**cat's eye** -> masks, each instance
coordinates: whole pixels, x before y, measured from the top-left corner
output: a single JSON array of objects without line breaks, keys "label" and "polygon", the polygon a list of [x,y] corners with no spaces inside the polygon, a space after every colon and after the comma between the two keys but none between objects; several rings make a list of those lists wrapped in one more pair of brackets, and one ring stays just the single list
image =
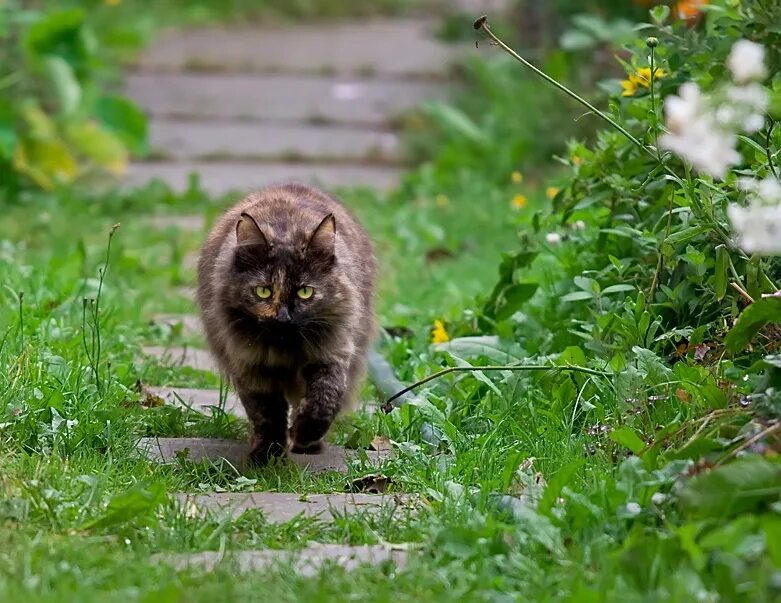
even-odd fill
[{"label": "cat's eye", "polygon": [[266,286],[258,286],[255,290],[256,295],[261,299],[267,299],[271,297],[272,291],[270,287]]},{"label": "cat's eye", "polygon": [[314,292],[313,288],[309,286],[305,286],[298,289],[297,294],[298,297],[305,300],[311,298]]}]

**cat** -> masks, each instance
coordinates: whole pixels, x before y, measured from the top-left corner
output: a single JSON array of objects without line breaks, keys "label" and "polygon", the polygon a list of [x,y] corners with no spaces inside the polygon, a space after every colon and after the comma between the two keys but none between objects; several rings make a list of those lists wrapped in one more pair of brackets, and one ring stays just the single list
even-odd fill
[{"label": "cat", "polygon": [[314,187],[298,184],[281,184],[252,193],[222,215],[208,236],[199,256],[197,297],[208,344],[221,370],[237,392],[251,424],[250,461],[260,466],[289,449],[293,452],[315,454],[322,451],[324,437],[338,413],[349,406],[357,395],[375,330],[374,299],[376,264],[370,238],[360,224],[335,197]]}]

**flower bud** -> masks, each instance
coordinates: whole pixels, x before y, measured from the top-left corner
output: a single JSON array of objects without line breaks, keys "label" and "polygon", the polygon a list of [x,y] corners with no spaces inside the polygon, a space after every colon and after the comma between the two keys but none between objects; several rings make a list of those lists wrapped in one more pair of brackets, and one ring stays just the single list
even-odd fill
[{"label": "flower bud", "polygon": [[650,48],[654,48],[658,46],[659,42],[658,38],[651,36],[646,39],[646,45]]}]

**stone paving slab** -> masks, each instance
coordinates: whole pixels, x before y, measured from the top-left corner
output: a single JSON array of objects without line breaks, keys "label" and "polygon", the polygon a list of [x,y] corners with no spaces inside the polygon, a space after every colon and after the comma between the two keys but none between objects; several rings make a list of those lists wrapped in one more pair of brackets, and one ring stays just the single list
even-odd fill
[{"label": "stone paving slab", "polygon": [[152,316],[152,323],[156,324],[167,325],[172,328],[180,328],[184,336],[196,336],[202,334],[203,331],[200,319],[197,315],[191,314],[157,314]]},{"label": "stone paving slab", "polygon": [[369,186],[382,189],[390,189],[398,184],[402,171],[396,167],[356,165],[322,164],[257,163],[253,162],[189,162],[185,163],[163,162],[143,162],[131,164],[124,182],[126,186],[141,186],[154,179],[160,179],[180,193],[189,187],[190,173],[198,173],[201,187],[209,194],[220,195],[231,193],[242,195],[273,183],[292,181],[316,184],[330,188],[338,187]]},{"label": "stone paving slab", "polygon": [[[142,438],[137,447],[148,459],[159,462],[174,462],[179,454],[186,455],[186,458],[194,462],[226,460],[239,470],[248,469],[249,444],[241,441],[211,438]],[[347,472],[347,456],[358,457],[365,453],[371,465],[378,466],[391,455],[390,450],[368,451],[347,451],[340,447],[328,444],[321,454],[311,455],[288,453],[288,459],[315,474],[326,471]]]},{"label": "stone paving slab", "polygon": [[223,401],[219,390],[188,388],[182,387],[145,387],[145,393],[149,395],[159,397],[164,404],[185,407],[204,413],[209,413],[211,408],[217,407],[221,408],[227,413],[231,414],[246,420],[246,413],[238,397],[232,392],[227,393]]},{"label": "stone paving slab", "polygon": [[235,519],[247,510],[256,509],[262,512],[267,521],[275,523],[286,523],[299,516],[314,518],[329,522],[340,516],[350,514],[377,514],[385,508],[394,508],[407,502],[405,498],[389,495],[354,493],[311,494],[305,496],[295,493],[273,492],[225,493],[196,494],[178,493],[174,496],[188,515],[199,515],[207,512],[229,514]]},{"label": "stone paving slab", "polygon": [[188,366],[196,370],[218,373],[218,369],[216,364],[210,353],[205,350],[189,347],[184,348],[176,347],[152,346],[144,346],[141,351],[145,356],[152,357],[163,360],[167,363],[184,366]]},{"label": "stone paving slab", "polygon": [[405,550],[384,545],[368,545],[352,546],[336,544],[313,544],[299,551],[265,550],[242,551],[227,555],[214,551],[186,554],[159,554],[152,557],[157,561],[171,564],[180,571],[190,568],[202,568],[212,572],[220,563],[234,562],[240,572],[264,571],[284,562],[292,563],[296,572],[305,577],[314,577],[323,569],[333,565],[338,565],[347,571],[351,571],[362,565],[378,565],[390,562],[400,569],[406,565],[407,555]]},{"label": "stone paving slab", "polygon": [[398,135],[388,131],[364,129],[340,125],[280,124],[260,122],[212,121],[173,120],[162,118],[153,120],[150,124],[150,143],[154,154],[178,160],[218,158],[222,161],[229,159],[250,160],[293,160],[304,157],[309,161],[359,161],[375,163],[398,164],[403,160]]},{"label": "stone paving slab", "polygon": [[[377,19],[369,21],[340,23],[322,23],[276,27],[209,27],[170,31],[159,40],[142,56],[139,65],[142,69],[159,70],[187,70],[321,72],[356,74],[368,73],[398,77],[420,77],[446,73],[448,65],[459,56],[451,47],[434,39],[437,23],[418,19]],[[465,22],[465,28],[472,24]]]},{"label": "stone paving slab", "polygon": [[206,119],[218,119],[314,122],[328,123],[339,122],[382,126],[392,116],[405,111],[424,101],[443,97],[445,91],[440,84],[423,82],[354,80],[338,80],[328,77],[307,77],[286,75],[202,74],[180,73],[165,74],[149,73],[136,73],[128,76],[126,92],[154,117],[171,116]]}]

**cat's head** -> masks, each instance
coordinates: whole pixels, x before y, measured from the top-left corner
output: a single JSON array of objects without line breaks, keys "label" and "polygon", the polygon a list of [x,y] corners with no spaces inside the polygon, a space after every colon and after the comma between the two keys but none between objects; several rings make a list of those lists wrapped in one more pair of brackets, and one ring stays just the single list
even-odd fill
[{"label": "cat's head", "polygon": [[313,228],[286,228],[279,234],[271,224],[259,224],[250,214],[242,214],[236,226],[236,245],[228,296],[230,309],[237,326],[249,336],[291,337],[295,335],[315,337],[339,319],[341,299],[339,284],[334,274],[337,264],[335,251],[336,221],[332,214],[327,215]]}]

